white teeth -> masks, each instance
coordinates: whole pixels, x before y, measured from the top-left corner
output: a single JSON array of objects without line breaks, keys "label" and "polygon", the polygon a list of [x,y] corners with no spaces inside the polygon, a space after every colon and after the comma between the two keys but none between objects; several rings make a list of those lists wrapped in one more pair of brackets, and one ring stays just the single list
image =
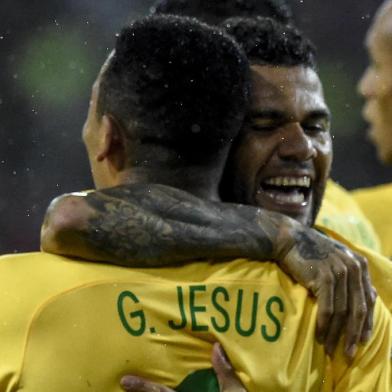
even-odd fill
[{"label": "white teeth", "polygon": [[311,180],[310,177],[306,176],[301,176],[303,177],[272,177],[264,181],[265,184],[277,186],[296,186],[309,188],[311,184]]},{"label": "white teeth", "polygon": [[266,192],[268,196],[274,199],[278,202],[280,203],[295,204],[303,204],[305,201],[305,197],[303,193],[299,192],[295,192],[291,194],[278,193],[270,192]]}]

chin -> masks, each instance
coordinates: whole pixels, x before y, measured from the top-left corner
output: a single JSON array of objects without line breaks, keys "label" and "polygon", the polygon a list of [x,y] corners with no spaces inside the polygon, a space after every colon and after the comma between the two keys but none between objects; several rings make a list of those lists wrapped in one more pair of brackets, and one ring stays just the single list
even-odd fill
[{"label": "chin", "polygon": [[[388,143],[386,140],[383,144],[379,141],[373,141],[373,143],[376,148],[377,152],[377,156],[380,162],[386,165],[392,165],[392,139],[390,142],[388,139]],[[392,133],[392,128],[391,131]]]},{"label": "chin", "polygon": [[387,151],[385,152],[380,152],[378,153],[378,157],[381,163],[386,164],[384,165],[392,166],[392,151]]}]

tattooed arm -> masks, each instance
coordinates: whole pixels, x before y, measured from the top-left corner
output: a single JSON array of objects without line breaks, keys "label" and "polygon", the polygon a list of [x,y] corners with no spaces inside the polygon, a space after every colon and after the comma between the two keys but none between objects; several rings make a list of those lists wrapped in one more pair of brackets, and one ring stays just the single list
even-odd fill
[{"label": "tattooed arm", "polygon": [[41,234],[42,249],[49,252],[95,260],[107,261],[131,267],[156,267],[175,264],[186,260],[191,261],[203,258],[226,259],[236,257],[260,258],[264,260],[273,259],[278,250],[273,247],[277,242],[278,230],[277,220],[287,219],[277,214],[241,205],[208,202],[176,189],[159,185],[147,185],[139,184],[125,187],[112,188],[86,194],[73,194],[61,196],[53,201],[47,212]]},{"label": "tattooed arm", "polygon": [[54,253],[94,260],[99,260],[131,267],[155,267],[208,258],[216,260],[243,257],[261,260],[275,260],[288,275],[305,287],[316,297],[319,305],[317,331],[318,340],[325,343],[327,352],[331,354],[336,346],[343,327],[346,325],[346,352],[350,357],[354,355],[358,341],[367,339],[372,328],[372,315],[375,293],[370,283],[366,260],[313,229],[304,226],[289,217],[273,212],[248,206],[204,201],[180,190],[160,185],[149,185],[137,184],[84,194],[65,195],[52,202],[43,225],[41,241],[43,250]]}]

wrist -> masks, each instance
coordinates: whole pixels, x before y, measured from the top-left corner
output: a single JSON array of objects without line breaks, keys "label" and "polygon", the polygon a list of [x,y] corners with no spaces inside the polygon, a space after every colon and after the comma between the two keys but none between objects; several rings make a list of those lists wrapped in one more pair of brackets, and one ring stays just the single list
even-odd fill
[{"label": "wrist", "polygon": [[297,242],[296,238],[297,238],[296,234],[303,228],[302,224],[289,217],[284,216],[281,221],[277,229],[277,233],[274,244],[273,249],[273,254],[272,259],[278,263],[283,263],[285,259],[292,249],[296,246]]}]

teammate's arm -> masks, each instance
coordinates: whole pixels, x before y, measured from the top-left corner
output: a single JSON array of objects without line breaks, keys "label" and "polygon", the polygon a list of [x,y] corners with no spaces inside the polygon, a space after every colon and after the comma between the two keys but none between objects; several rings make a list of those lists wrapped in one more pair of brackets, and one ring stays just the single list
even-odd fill
[{"label": "teammate's arm", "polygon": [[48,252],[110,262],[131,267],[157,267],[204,258],[225,259],[244,257],[260,260],[274,260],[294,279],[309,290],[317,297],[319,306],[317,329],[318,340],[325,344],[328,353],[332,354],[344,326],[346,330],[346,352],[351,357],[359,340],[366,340],[370,334],[375,293],[370,283],[366,261],[332,240],[284,215],[249,206],[205,201],[180,190],[160,185],[133,184],[80,195],[65,195],[54,201],[48,211],[42,230],[42,249]]},{"label": "teammate's arm", "polygon": [[48,209],[41,232],[41,246],[44,251],[94,260],[100,260],[131,267],[159,267],[175,264],[187,260],[192,261],[203,258],[226,259],[237,257],[260,258],[264,260],[273,259],[274,250],[273,245],[278,229],[274,219],[266,219],[262,226],[263,216],[255,216],[256,209],[234,204],[214,203],[202,200],[182,191],[165,186],[136,184],[129,186],[123,186],[90,193],[64,195],[54,200]]}]

